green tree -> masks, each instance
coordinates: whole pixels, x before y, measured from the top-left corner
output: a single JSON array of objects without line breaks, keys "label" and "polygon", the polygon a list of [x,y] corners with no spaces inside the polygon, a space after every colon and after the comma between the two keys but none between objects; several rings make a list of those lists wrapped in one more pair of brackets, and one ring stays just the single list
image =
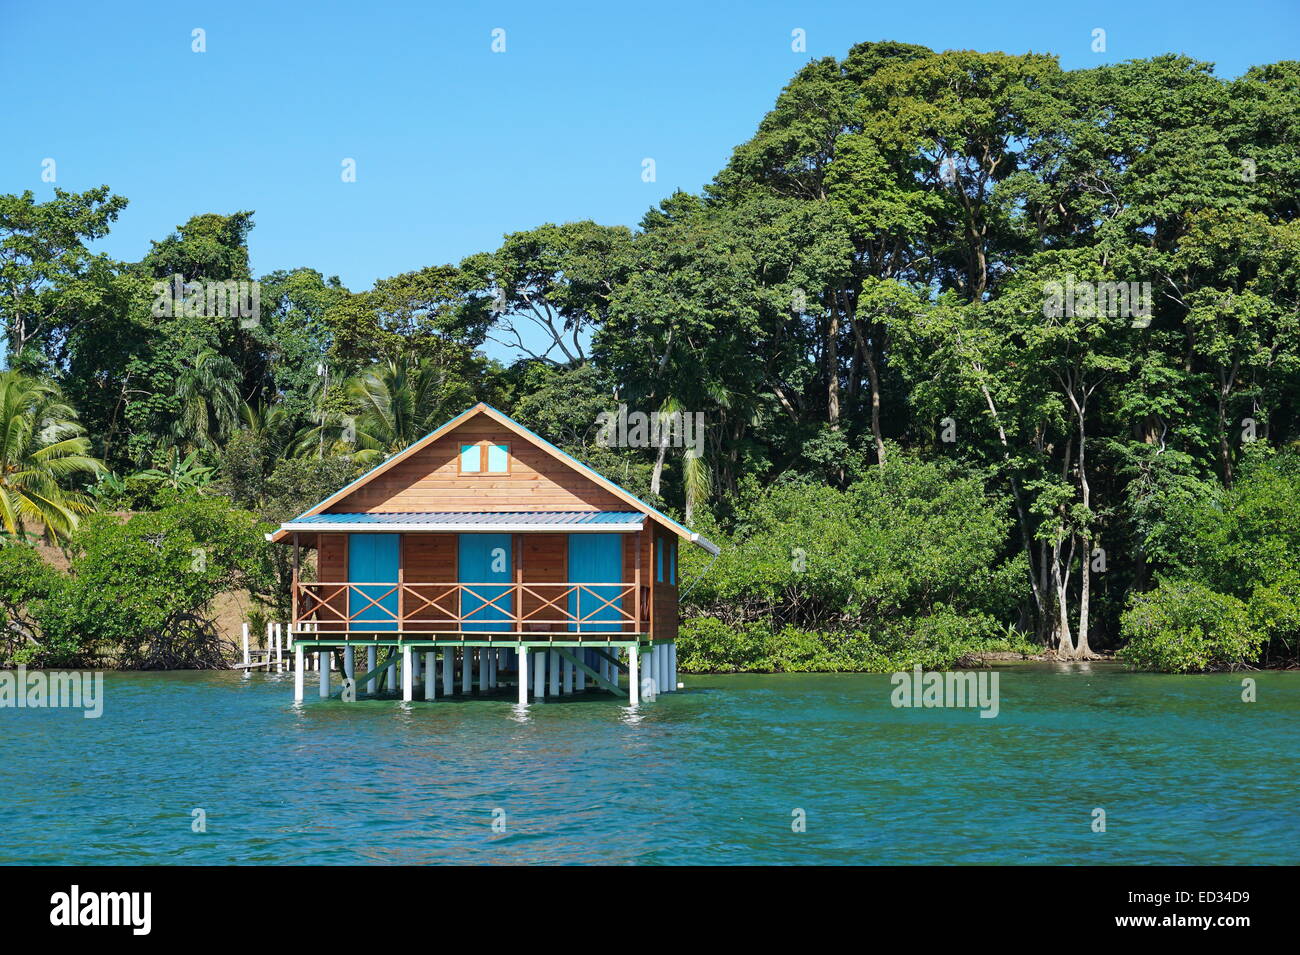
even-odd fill
[{"label": "green tree", "polygon": [[95,476],[103,471],[102,462],[90,455],[90,444],[71,407],[64,403],[58,389],[50,383],[31,379],[15,371],[0,371],[0,516],[5,534],[18,535],[26,524],[33,524],[50,538],[64,538],[76,528],[80,517],[93,510],[89,496],[68,486],[71,481]]}]

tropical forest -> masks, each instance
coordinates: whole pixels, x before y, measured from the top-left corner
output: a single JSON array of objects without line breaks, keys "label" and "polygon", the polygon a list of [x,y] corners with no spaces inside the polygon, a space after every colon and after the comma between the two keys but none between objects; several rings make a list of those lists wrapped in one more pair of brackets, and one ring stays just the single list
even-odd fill
[{"label": "tropical forest", "polygon": [[[1176,672],[1296,666],[1300,653],[1300,61],[1258,65],[1233,80],[1178,54],[1065,71],[1053,55],[933,50],[905,43],[871,42],[801,67],[712,181],[686,184],[634,223],[522,222],[495,247],[353,288],[311,266],[260,273],[248,250],[256,209],[201,209],[126,262],[96,250],[130,200],[111,187],[0,195],[0,312],[6,355],[0,385],[0,666],[181,669],[229,666],[237,637],[218,610],[227,595],[244,594],[253,630],[289,615],[290,558],[265,533],[482,400],[721,546],[718,556],[682,548],[680,665],[684,671],[889,671],[1005,656],[1077,661],[1114,656],[1134,669]],[[601,414],[620,410],[702,415],[701,446],[615,447],[599,440]]]}]

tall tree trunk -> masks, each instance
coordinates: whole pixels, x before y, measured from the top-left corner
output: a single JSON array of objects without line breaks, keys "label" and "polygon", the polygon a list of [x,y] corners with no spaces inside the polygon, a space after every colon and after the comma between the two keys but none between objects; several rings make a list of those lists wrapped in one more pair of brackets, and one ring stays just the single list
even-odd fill
[{"label": "tall tree trunk", "polygon": [[[1083,543],[1078,640],[1074,655],[1076,659],[1095,659],[1089,645],[1089,621],[1092,545],[1092,537],[1090,529],[1085,529],[1081,536]],[[1088,480],[1086,466],[1086,409],[1089,390],[1081,384],[1078,397],[1071,388],[1068,396],[1077,416],[1079,441],[1077,462],[1080,488],[1085,518],[1090,521],[1090,484]]]},{"label": "tall tree trunk", "polygon": [[874,355],[874,334],[869,341],[862,329],[862,323],[854,316],[850,320],[857,345],[862,354],[867,373],[871,396],[870,422],[877,456],[877,464],[883,467],[886,455],[880,423],[881,397],[881,383]]},{"label": "tall tree trunk", "polygon": [[1068,610],[1068,596],[1066,586],[1066,574],[1068,574],[1068,563],[1071,558],[1067,558],[1067,565],[1063,574],[1061,563],[1062,529],[1058,529],[1052,552],[1052,569],[1054,586],[1057,602],[1057,631],[1056,652],[1059,657],[1074,658],[1074,646],[1071,634]]},{"label": "tall tree trunk", "polygon": [[838,430],[840,419],[840,395],[838,341],[840,330],[840,312],[833,301],[827,325],[825,352],[825,369],[827,389],[827,419],[832,429]]},{"label": "tall tree trunk", "polygon": [[[1008,474],[1028,565],[1028,572],[1038,620],[1044,616],[1046,609],[1044,595],[1039,586],[1039,577],[1036,572],[1033,549],[1025,507],[1018,479],[1014,474]],[[980,387],[994,421],[1003,450],[1004,461],[1010,466],[1009,443],[995,402],[986,384],[981,379]],[[977,373],[983,370],[977,363],[975,367]],[[1036,620],[1035,632],[1040,630]]]}]

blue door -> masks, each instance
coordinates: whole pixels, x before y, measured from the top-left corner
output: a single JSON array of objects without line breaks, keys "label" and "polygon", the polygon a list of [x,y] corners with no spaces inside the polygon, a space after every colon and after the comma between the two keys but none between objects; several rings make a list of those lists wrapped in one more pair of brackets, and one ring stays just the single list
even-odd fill
[{"label": "blue door", "polygon": [[461,592],[461,614],[469,621],[462,626],[465,631],[512,631],[513,599],[507,586],[489,586],[498,582],[508,584],[512,582],[512,534],[460,534],[458,548],[458,581],[463,584],[490,584],[473,588],[474,593]]},{"label": "blue door", "polygon": [[353,620],[351,628],[365,630],[397,630],[398,595],[396,590],[398,579],[400,534],[350,534],[348,550],[348,579],[350,583],[370,585],[352,588],[349,592],[349,614]]},{"label": "blue door", "polygon": [[[622,581],[622,534],[579,533],[568,535],[568,583],[609,584]],[[569,612],[580,618],[590,616],[590,620],[581,624],[569,624],[570,631],[596,632],[622,629],[613,622],[600,623],[599,621],[621,621],[621,586],[590,587],[569,595]],[[604,605],[604,600],[612,600],[609,605]]]}]

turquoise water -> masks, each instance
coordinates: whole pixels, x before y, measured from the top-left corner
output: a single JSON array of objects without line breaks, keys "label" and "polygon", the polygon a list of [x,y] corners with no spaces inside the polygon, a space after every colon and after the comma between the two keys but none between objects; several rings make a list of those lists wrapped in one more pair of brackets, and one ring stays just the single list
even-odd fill
[{"label": "turquoise water", "polygon": [[[404,704],[389,701],[292,703],[292,676],[217,672],[107,674],[105,714],[97,721],[63,710],[0,710],[0,863],[722,863],[1217,863],[1300,863],[1300,809],[1297,804],[1300,673],[1258,673],[1258,703],[1241,703],[1241,676],[1138,676],[1106,663],[1074,669],[1024,664],[1000,669],[1001,713],[985,720],[974,710],[894,709],[888,675],[685,676],[688,688],[632,712],[609,696],[531,706],[524,715],[506,700]],[[1091,832],[1093,808],[1106,810],[1107,832]],[[207,832],[191,832],[192,809],[206,811]],[[493,810],[504,810],[506,833],[492,831]],[[806,815],[806,832],[791,831],[796,808]]]}]

